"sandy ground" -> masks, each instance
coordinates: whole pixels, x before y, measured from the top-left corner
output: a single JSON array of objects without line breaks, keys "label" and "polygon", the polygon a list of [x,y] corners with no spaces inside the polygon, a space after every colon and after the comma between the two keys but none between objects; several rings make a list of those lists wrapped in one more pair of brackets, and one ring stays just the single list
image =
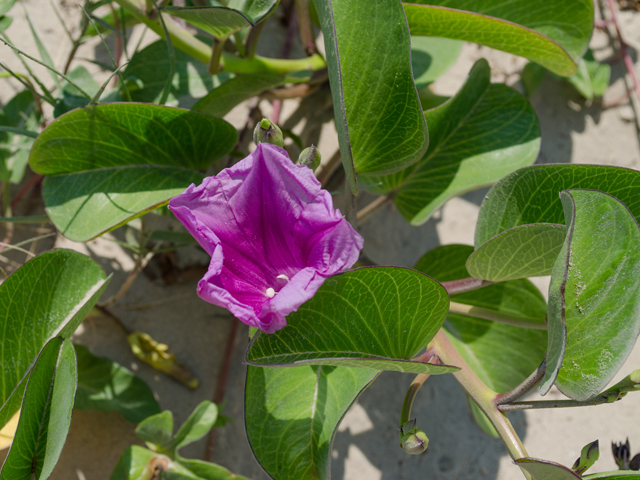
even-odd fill
[{"label": "sandy ground", "polygon": [[[397,447],[397,419],[410,376],[386,372],[378,379],[349,411],[337,433],[332,454],[332,478],[339,480],[386,480],[418,478],[437,480],[522,479],[518,468],[512,464],[501,442],[485,436],[472,422],[462,390],[450,376],[431,377],[420,393],[413,410],[431,441],[426,455],[411,457]],[[196,299],[195,286],[208,260],[201,250],[191,248],[180,251],[178,265],[184,271],[170,287],[159,277],[158,265],[152,262],[113,311],[128,328],[147,332],[160,342],[168,343],[181,361],[190,367],[201,382],[199,390],[191,391],[137,361],[129,350],[122,330],[109,319],[93,319],[84,323],[74,339],[89,346],[95,354],[107,356],[132,369],[152,387],[163,409],[172,410],[179,425],[199,402],[213,397],[231,319],[225,311]],[[566,162],[619,165],[640,170],[640,140],[636,114],[628,101],[604,111],[598,102],[588,105],[566,84],[547,78],[531,100],[539,117],[543,141],[538,163]],[[509,416],[531,455],[571,465],[583,445],[599,438],[603,451],[594,472],[615,469],[608,444],[629,438],[634,453],[640,452],[640,399],[632,395],[613,405],[577,409],[519,412]],[[452,200],[421,228],[410,227],[390,205],[361,226],[366,254],[377,263],[412,266],[425,252],[441,244],[456,243],[472,244],[478,209],[486,188]],[[117,414],[75,410],[71,431],[53,480],[106,480],[125,447],[137,442],[133,426]],[[250,452],[243,429],[243,395],[245,366],[241,365],[248,331],[242,327],[234,350],[224,413],[235,421],[218,431],[213,460],[255,480],[267,479]],[[456,65],[434,85],[437,94],[453,94],[462,85],[473,62],[482,55],[490,59],[494,80],[520,88],[517,73],[525,62],[513,56],[467,44]],[[91,256],[115,277],[106,295],[113,295],[134,265],[130,255],[107,237],[82,245],[58,238],[55,246],[77,249]],[[58,66],[64,62],[70,46],[46,1],[27,0],[26,7]],[[305,127],[327,159],[337,148],[335,129],[320,122],[327,109],[327,96],[319,94],[308,107],[315,113],[316,124]],[[15,43],[31,54],[37,53],[19,6],[11,12],[17,18],[8,33]],[[636,51],[640,51],[640,15],[621,14],[625,38]],[[613,65],[612,85],[605,95],[605,103],[621,98],[625,90],[625,71],[620,63]],[[605,58],[612,52],[605,34],[597,34],[591,42],[598,58]],[[78,57],[105,58],[104,47],[96,40],[83,47]],[[637,347],[617,377],[622,377],[640,365],[640,351]],[[243,104],[226,117],[237,126],[242,126],[248,109]],[[182,454],[201,459],[204,453],[204,441],[188,446]],[[15,94],[16,84],[2,80],[0,102]],[[66,20],[73,22],[78,13],[67,0],[61,10]],[[3,46],[0,57],[14,68],[20,68],[17,59]],[[299,106],[290,100],[284,105],[284,120]],[[548,279],[534,279],[544,293]],[[48,74],[37,66],[33,69],[45,80]],[[362,206],[372,199],[365,196],[358,200]],[[551,391],[550,398],[559,398],[561,394]],[[296,132],[305,126],[299,122]]]}]

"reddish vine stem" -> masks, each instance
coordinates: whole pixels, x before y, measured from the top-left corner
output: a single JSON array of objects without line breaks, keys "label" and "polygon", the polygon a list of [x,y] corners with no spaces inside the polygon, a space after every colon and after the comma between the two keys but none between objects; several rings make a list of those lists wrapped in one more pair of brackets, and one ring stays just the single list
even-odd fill
[{"label": "reddish vine stem", "polygon": [[[226,345],[223,360],[220,369],[213,400],[216,405],[220,405],[224,399],[226,387],[234,349],[239,328],[239,321],[235,318],[233,318]],[[208,462],[212,461],[213,451],[215,446],[216,430],[215,428],[209,431],[205,451],[204,460]]]},{"label": "reddish vine stem", "polygon": [[528,393],[543,379],[546,369],[546,358],[541,363],[533,373],[519,385],[507,392],[497,395],[494,399],[494,403],[499,406],[514,402]]},{"label": "reddish vine stem", "polygon": [[441,282],[442,286],[446,289],[448,294],[450,295],[467,292],[481,288],[490,285],[495,282],[479,279],[471,277],[447,282]]},{"label": "reddish vine stem", "polygon": [[607,4],[610,12],[610,17],[609,21],[614,27],[620,47],[625,65],[632,81],[635,93],[639,102],[640,102],[640,82],[636,73],[634,64],[629,53],[628,45],[624,42],[617,19],[615,7],[613,0],[607,0]]}]

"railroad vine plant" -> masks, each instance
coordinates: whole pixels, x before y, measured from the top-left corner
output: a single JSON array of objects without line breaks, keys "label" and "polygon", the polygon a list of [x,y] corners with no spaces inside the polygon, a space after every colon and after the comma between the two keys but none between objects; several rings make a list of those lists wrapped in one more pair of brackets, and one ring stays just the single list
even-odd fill
[{"label": "railroad vine plant", "polygon": [[[49,222],[67,239],[84,243],[120,227],[137,259],[135,271],[113,297],[101,299],[111,280],[92,258],[63,248],[41,253],[13,271],[0,286],[2,375],[0,426],[13,426],[13,438],[0,479],[48,479],[62,451],[74,408],[117,411],[138,425],[136,433],[149,447],[131,446],[115,466],[111,479],[238,479],[222,466],[182,457],[178,451],[223,423],[216,404],[203,402],[174,434],[172,412],[162,411],[148,386],[127,369],[68,340],[85,317],[108,313],[152,255],[198,241],[212,260],[197,288],[200,298],[223,307],[252,328],[246,354],[245,418],[247,438],[257,461],[273,480],[329,480],[332,439],[346,411],[383,370],[416,377],[398,407],[398,445],[411,455],[428,450],[428,428],[410,414],[420,388],[431,375],[453,375],[468,396],[472,414],[484,432],[500,439],[525,478],[537,480],[640,478],[633,470],[586,475],[597,456],[597,444],[589,444],[571,468],[528,455],[506,413],[531,408],[576,407],[616,402],[640,388],[638,370],[611,387],[609,383],[623,367],[640,331],[640,172],[614,166],[567,164],[534,165],[541,143],[538,119],[527,98],[504,84],[492,83],[489,62],[478,59],[460,90],[450,98],[437,96],[429,87],[456,59],[465,40],[529,59],[521,78],[529,94],[547,72],[570,81],[589,100],[602,94],[609,81],[609,66],[597,63],[587,49],[595,21],[592,0],[416,0],[404,3],[399,0],[85,0],[77,33],[68,30],[73,51],[62,68],[57,67],[32,26],[40,58],[25,54],[11,27],[13,0],[0,0],[2,55],[17,54],[27,72],[21,74],[2,61],[3,74],[23,88],[0,112],[0,174],[4,187],[4,220],[8,242],[17,223]],[[391,202],[410,225],[422,225],[451,198],[491,184],[476,222],[475,245],[444,245],[426,253],[412,268],[375,265],[360,253],[367,240],[358,233],[358,224],[376,221],[376,210]],[[331,100],[339,152],[320,152],[316,130],[292,131],[296,123],[278,125],[282,99],[324,97]],[[132,351],[145,362],[194,388],[198,382],[163,346],[142,332],[127,332]],[[116,37],[117,52],[99,83],[74,55],[82,42]],[[40,184],[46,217],[12,217],[11,184]],[[163,215],[189,232],[144,229],[145,218]],[[251,107],[246,125],[238,129],[222,118],[244,101]],[[275,54],[265,24],[285,22],[286,40]],[[556,387],[567,399],[535,402],[520,399],[538,386],[543,395]],[[143,48],[126,43],[133,27],[158,38]],[[551,276],[547,301],[527,278]],[[379,196],[357,213],[356,199],[363,190]],[[34,62],[51,72],[51,85],[31,73]],[[263,117],[260,106],[273,105],[271,121]],[[325,187],[338,184],[334,198]]]}]

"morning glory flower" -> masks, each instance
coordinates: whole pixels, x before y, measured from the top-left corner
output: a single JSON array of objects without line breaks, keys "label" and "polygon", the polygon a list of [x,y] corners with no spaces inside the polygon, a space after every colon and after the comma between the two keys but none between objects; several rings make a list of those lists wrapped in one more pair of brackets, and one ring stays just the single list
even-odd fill
[{"label": "morning glory flower", "polygon": [[327,277],[348,269],[356,262],[364,240],[333,207],[332,196],[321,185],[307,166],[293,164],[283,149],[274,145],[261,143],[253,153],[232,167],[224,170],[214,177],[207,177],[200,186],[192,185],[183,193],[170,201],[169,208],[212,258],[208,270],[198,285],[198,294],[203,300],[226,308],[241,321],[271,334],[286,325],[286,316],[312,297]]}]

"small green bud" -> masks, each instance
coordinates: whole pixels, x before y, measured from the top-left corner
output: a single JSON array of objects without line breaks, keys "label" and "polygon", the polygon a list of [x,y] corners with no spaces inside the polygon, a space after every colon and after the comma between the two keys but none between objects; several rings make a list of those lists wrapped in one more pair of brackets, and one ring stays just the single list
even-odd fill
[{"label": "small green bud", "polygon": [[599,444],[598,440],[586,445],[582,450],[580,456],[573,465],[572,470],[579,475],[581,475],[597,461],[599,457]]},{"label": "small green bud", "polygon": [[321,155],[317,148],[313,144],[312,146],[303,150],[300,154],[298,159],[297,164],[301,165],[305,165],[315,171],[321,163]]},{"label": "small green bud", "polygon": [[254,131],[253,138],[255,144],[264,143],[268,143],[276,145],[280,147],[284,147],[284,141],[282,132],[280,128],[264,117],[256,126]]},{"label": "small green bud", "polygon": [[418,455],[422,453],[427,449],[429,441],[425,433],[417,429],[415,433],[407,434],[403,436],[401,444],[402,448],[408,453],[414,455]]},{"label": "small green bud", "polygon": [[628,393],[636,391],[640,391],[640,370],[636,370],[622,380],[610,388],[599,394],[607,399],[607,403],[611,403],[622,398]]}]

